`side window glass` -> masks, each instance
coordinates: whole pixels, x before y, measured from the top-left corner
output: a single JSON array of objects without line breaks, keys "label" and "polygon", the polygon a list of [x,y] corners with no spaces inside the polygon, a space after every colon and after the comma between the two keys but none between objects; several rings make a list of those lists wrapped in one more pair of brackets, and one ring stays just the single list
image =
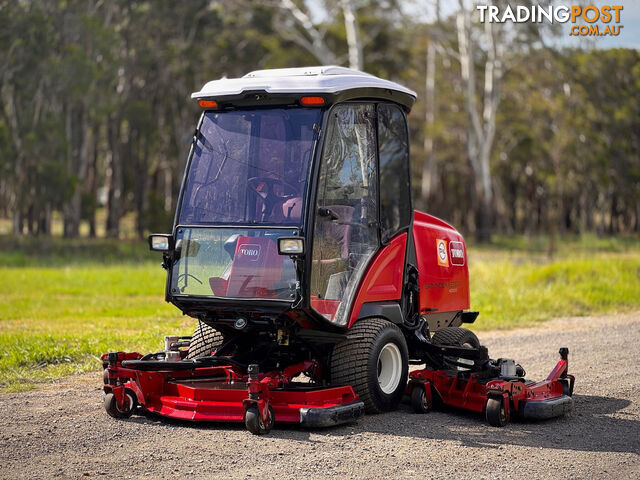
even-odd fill
[{"label": "side window glass", "polygon": [[383,243],[385,242],[401,229],[406,227],[410,224],[411,216],[409,169],[409,152],[406,121],[404,114],[398,106],[387,104],[379,104],[378,109],[378,131],[380,174],[380,191],[381,231]]},{"label": "side window glass", "polygon": [[374,107],[370,104],[344,104],[333,109],[330,118],[321,163],[318,187],[313,245],[313,257],[311,281],[311,306],[328,319],[340,325],[347,323],[349,305],[368,262],[378,248],[377,209],[376,142],[375,136]]}]

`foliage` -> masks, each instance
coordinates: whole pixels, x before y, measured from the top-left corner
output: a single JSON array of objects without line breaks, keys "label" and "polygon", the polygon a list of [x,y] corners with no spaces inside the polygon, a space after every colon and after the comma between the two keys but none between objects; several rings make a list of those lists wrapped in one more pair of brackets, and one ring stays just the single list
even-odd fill
[{"label": "foliage", "polygon": [[[495,90],[501,97],[496,116],[496,133],[489,157],[492,199],[490,205],[479,203],[467,148],[469,120],[464,107],[467,96],[461,72],[456,15],[426,23],[419,3],[373,0],[308,2],[249,0],[233,2],[198,0],[188,2],[156,1],[34,0],[22,2],[0,0],[0,217],[10,218],[14,234],[52,234],[52,220],[60,213],[65,237],[77,237],[88,222],[91,236],[103,229],[96,225],[100,206],[106,208],[104,231],[110,236],[121,236],[121,219],[131,212],[136,215],[135,232],[139,236],[170,223],[198,112],[188,95],[210,79],[240,76],[253,69],[310,65],[329,58],[345,65],[350,55],[342,4],[355,8],[365,71],[404,83],[420,95],[411,117],[414,198],[419,206],[451,221],[467,233],[475,231],[483,210],[493,211],[493,232],[499,234],[550,232],[640,232],[640,60],[638,50],[562,50],[545,47],[557,32],[547,27],[494,32],[504,68]],[[483,102],[483,72],[489,57],[482,40],[483,26],[472,23],[469,38],[476,46],[471,60],[477,76],[475,100]],[[425,104],[425,57],[435,43],[435,90],[433,106]],[[426,154],[431,159],[432,190],[419,189]],[[434,121],[425,126],[425,108],[434,108]],[[295,20],[294,11],[309,19],[309,24]],[[320,45],[311,46],[315,34]]]}]

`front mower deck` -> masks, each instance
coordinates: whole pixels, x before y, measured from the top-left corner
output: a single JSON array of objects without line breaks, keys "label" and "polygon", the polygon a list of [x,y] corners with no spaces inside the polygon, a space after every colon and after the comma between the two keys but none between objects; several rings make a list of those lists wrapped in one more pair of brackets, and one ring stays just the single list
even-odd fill
[{"label": "front mower deck", "polygon": [[138,405],[149,412],[180,420],[212,422],[244,422],[249,430],[256,434],[267,433],[275,422],[300,424],[306,427],[326,427],[354,421],[364,415],[364,404],[358,398],[351,386],[325,387],[291,380],[298,374],[312,371],[318,366],[313,362],[304,362],[277,372],[257,373],[257,366],[249,365],[249,374],[243,374],[233,365],[207,366],[197,366],[199,362],[152,360],[141,360],[141,354],[117,352],[104,355],[103,360],[106,365],[105,386],[105,406],[109,414],[118,418],[129,417]]}]

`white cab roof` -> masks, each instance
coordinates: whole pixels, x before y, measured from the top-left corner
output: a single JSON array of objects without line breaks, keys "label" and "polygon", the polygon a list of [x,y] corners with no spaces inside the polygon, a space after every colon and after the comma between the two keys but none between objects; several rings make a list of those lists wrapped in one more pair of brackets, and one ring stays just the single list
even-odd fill
[{"label": "white cab roof", "polygon": [[223,79],[207,82],[200,91],[192,94],[192,98],[221,97],[241,94],[246,91],[264,90],[268,93],[278,94],[285,93],[303,94],[308,93],[323,93],[330,94],[353,89],[374,88],[398,91],[416,98],[415,92],[397,83],[382,79],[361,71],[335,66],[319,66],[313,67],[274,69],[262,70],[251,72],[240,78],[232,79]]}]

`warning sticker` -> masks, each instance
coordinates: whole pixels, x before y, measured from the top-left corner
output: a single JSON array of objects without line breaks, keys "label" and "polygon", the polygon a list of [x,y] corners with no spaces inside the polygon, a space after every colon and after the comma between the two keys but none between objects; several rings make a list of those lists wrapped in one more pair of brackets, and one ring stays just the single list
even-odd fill
[{"label": "warning sticker", "polygon": [[449,267],[449,264],[447,248],[447,241],[442,239],[436,239],[437,253],[437,257],[438,265],[446,267]]}]

